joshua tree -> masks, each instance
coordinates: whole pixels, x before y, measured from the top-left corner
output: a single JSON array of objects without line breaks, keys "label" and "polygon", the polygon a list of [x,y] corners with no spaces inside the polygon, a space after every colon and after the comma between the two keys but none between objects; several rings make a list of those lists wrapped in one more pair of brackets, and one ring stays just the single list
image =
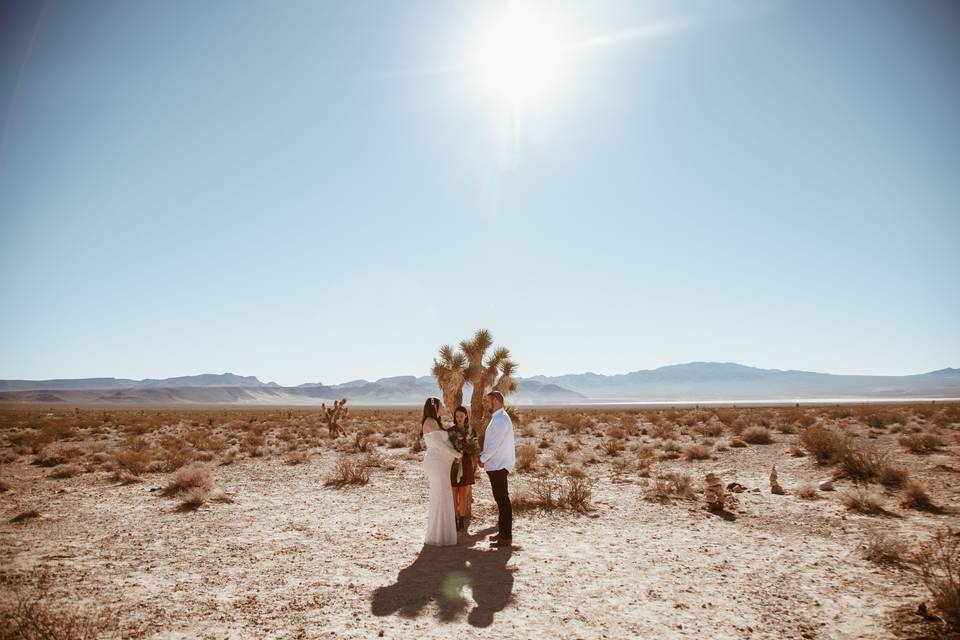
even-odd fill
[{"label": "joshua tree", "polygon": [[349,411],[346,406],[347,402],[347,398],[343,398],[334,401],[333,407],[329,407],[324,403],[321,404],[321,417],[328,429],[328,434],[331,439],[338,437],[340,435],[346,435],[345,431],[339,423],[339,419],[347,417]]},{"label": "joshua tree", "polygon": [[466,358],[463,353],[456,351],[449,345],[443,345],[439,352],[439,360],[435,359],[432,369],[432,373],[436,378],[443,397],[443,401],[448,410],[452,411],[463,403],[463,388],[466,381]]},{"label": "joshua tree", "polygon": [[[493,339],[489,331],[481,329],[476,332],[473,339],[459,342],[459,351],[455,351],[449,344],[440,347],[439,358],[434,360],[432,371],[437,380],[445,405],[450,412],[463,403],[463,388],[468,381],[472,387],[470,406],[470,422],[474,430],[482,440],[488,419],[483,406],[483,398],[490,390],[498,390],[506,396],[516,390],[516,383],[512,376],[517,366],[510,358],[509,350],[503,347],[498,348],[484,361],[485,354],[493,344]],[[467,515],[472,516],[472,487],[467,494]]]},{"label": "joshua tree", "polygon": [[496,348],[486,360],[487,351],[493,346],[493,338],[489,331],[482,329],[476,332],[473,338],[459,342],[459,351],[455,351],[450,345],[444,345],[439,352],[439,360],[434,360],[432,372],[437,379],[446,407],[451,411],[463,402],[463,386],[469,382],[472,387],[470,403],[470,423],[481,438],[489,417],[484,413],[483,398],[489,391],[498,390],[506,396],[516,390],[516,383],[513,377],[517,365],[510,359],[509,349],[503,347]]}]

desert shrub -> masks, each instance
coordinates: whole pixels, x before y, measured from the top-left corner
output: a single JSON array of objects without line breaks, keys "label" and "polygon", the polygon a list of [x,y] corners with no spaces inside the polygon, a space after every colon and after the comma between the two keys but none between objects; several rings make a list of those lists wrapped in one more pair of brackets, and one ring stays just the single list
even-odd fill
[{"label": "desert shrub", "polygon": [[579,433],[584,430],[591,428],[593,424],[590,419],[579,414],[565,413],[554,418],[554,421],[562,428],[572,435]]},{"label": "desert shrub", "polygon": [[623,442],[619,440],[607,439],[603,441],[602,447],[606,454],[611,457],[619,455],[625,448]]},{"label": "desert shrub", "polygon": [[514,510],[518,512],[564,510],[580,513],[586,513],[592,510],[592,495],[593,481],[583,473],[574,472],[562,476],[556,475],[537,478],[532,485],[521,490],[511,501]]},{"label": "desert shrub", "polygon": [[676,425],[665,421],[663,421],[653,426],[650,430],[650,435],[653,437],[664,440],[670,440],[675,439],[678,435]]},{"label": "desert shrub", "polygon": [[693,482],[689,474],[674,472],[669,472],[656,478],[652,484],[648,487],[645,493],[645,499],[656,502],[667,503],[671,498],[692,499],[695,495],[693,487]]},{"label": "desert shrub", "polygon": [[161,471],[168,472],[173,472],[193,462],[196,456],[194,451],[184,440],[171,436],[163,436],[160,441],[160,445],[162,452],[162,458],[157,465]]},{"label": "desert shrub", "polygon": [[772,437],[768,428],[760,426],[752,426],[743,431],[742,435],[742,439],[748,443],[753,444],[768,444],[772,443]]},{"label": "desert shrub", "polygon": [[186,491],[181,500],[179,506],[179,510],[184,511],[189,511],[196,510],[207,501],[210,491],[202,487],[193,487]]},{"label": "desert shrub", "polygon": [[210,467],[206,464],[194,463],[177,471],[170,480],[164,490],[164,494],[170,496],[179,494],[195,489],[199,489],[205,493],[210,491],[213,487],[213,480]]},{"label": "desert shrub", "polygon": [[960,628],[960,538],[950,528],[937,532],[932,539],[915,554],[913,559],[923,582],[930,593],[935,606],[941,613],[945,621],[955,629]]},{"label": "desert shrub", "polygon": [[800,436],[800,444],[821,464],[832,464],[838,461],[843,453],[848,447],[848,437],[844,434],[820,425],[814,425],[805,429]]},{"label": "desert shrub", "polygon": [[522,444],[516,448],[516,468],[518,472],[527,472],[532,469],[537,459],[539,451],[536,445],[528,444]]},{"label": "desert shrub", "polygon": [[286,464],[291,465],[303,464],[309,461],[309,452],[298,450],[294,450],[287,453],[284,459]]},{"label": "desert shrub", "polygon": [[55,452],[47,450],[43,450],[33,460],[32,464],[43,467],[52,467],[67,463],[70,460],[60,452]]},{"label": "desert shrub", "polygon": [[942,439],[935,434],[927,432],[916,433],[901,436],[897,439],[899,444],[913,453],[918,454],[925,454],[933,452],[943,447],[944,443]]},{"label": "desert shrub", "polygon": [[122,469],[135,476],[144,473],[152,460],[152,451],[145,449],[138,449],[129,448],[117,450],[113,454],[113,461],[115,469],[119,470]]},{"label": "desert shrub", "polygon": [[361,432],[356,432],[353,437],[352,444],[354,452],[364,453],[369,450],[369,436]]},{"label": "desert shrub", "polygon": [[76,601],[67,606],[54,605],[49,595],[50,577],[43,574],[37,587],[29,589],[20,588],[7,592],[0,600],[0,638],[7,640],[93,640],[97,638],[119,636],[119,622],[114,615],[106,611]]},{"label": "desert shrub", "polygon": [[49,477],[61,479],[73,477],[84,473],[84,469],[79,464],[62,464],[55,467],[49,472]]},{"label": "desert shrub", "polygon": [[370,468],[366,463],[366,461],[357,456],[341,455],[338,459],[335,466],[333,475],[328,478],[325,482],[325,486],[338,487],[350,485],[364,485],[368,483],[370,478]]},{"label": "desert shrub", "polygon": [[618,422],[608,427],[606,431],[606,435],[607,439],[619,441],[627,437],[627,432],[624,428],[621,423]]},{"label": "desert shrub", "polygon": [[711,447],[704,445],[695,445],[684,448],[682,454],[687,461],[710,459]]},{"label": "desert shrub", "polygon": [[716,438],[722,435],[724,431],[724,426],[719,421],[711,421],[700,424],[694,430],[706,437]]},{"label": "desert shrub", "polygon": [[554,449],[552,452],[553,456],[558,464],[563,465],[567,464],[570,458],[570,453],[565,449]]},{"label": "desert shrub", "polygon": [[909,480],[906,484],[901,503],[903,507],[912,509],[937,513],[942,509],[934,503],[927,492],[926,487],[918,481],[913,480]]},{"label": "desert shrub", "polygon": [[882,463],[880,467],[877,479],[884,487],[895,488],[903,486],[908,481],[909,473],[906,468],[888,463]]},{"label": "desert shrub", "polygon": [[739,414],[729,425],[730,429],[735,435],[740,435],[749,425],[747,418]]},{"label": "desert shrub", "polygon": [[863,488],[857,488],[841,494],[841,500],[848,510],[869,515],[878,515],[886,513],[882,505],[882,500],[880,496],[874,492]]},{"label": "desert shrub", "polygon": [[801,485],[793,490],[794,494],[804,500],[815,500],[820,498],[818,488],[814,483],[807,483],[802,485]]},{"label": "desert shrub", "polygon": [[894,468],[888,464],[886,455],[871,446],[863,444],[857,444],[852,440],[848,440],[847,446],[841,452],[839,461],[840,467],[845,474],[852,479],[865,482],[879,479],[884,470],[889,474],[895,473]]},{"label": "desert shrub", "polygon": [[906,544],[901,540],[880,531],[873,530],[869,532],[864,545],[864,554],[865,558],[878,564],[900,564],[903,559],[907,556],[908,548]]}]

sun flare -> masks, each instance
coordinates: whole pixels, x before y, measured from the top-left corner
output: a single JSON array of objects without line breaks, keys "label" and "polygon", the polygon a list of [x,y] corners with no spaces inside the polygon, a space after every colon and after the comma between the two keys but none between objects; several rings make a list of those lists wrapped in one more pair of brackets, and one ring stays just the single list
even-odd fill
[{"label": "sun flare", "polygon": [[566,67],[565,52],[567,48],[560,28],[544,15],[513,6],[505,15],[492,23],[480,37],[475,50],[473,62],[480,82],[485,91],[512,108],[528,107],[540,102],[552,92],[563,78]]}]

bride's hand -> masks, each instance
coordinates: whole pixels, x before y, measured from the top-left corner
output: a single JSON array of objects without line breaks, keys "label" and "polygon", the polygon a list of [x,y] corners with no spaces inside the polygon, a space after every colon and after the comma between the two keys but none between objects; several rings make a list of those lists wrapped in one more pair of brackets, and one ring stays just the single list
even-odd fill
[{"label": "bride's hand", "polygon": [[462,459],[463,454],[459,452],[458,451],[455,455],[455,459]]}]

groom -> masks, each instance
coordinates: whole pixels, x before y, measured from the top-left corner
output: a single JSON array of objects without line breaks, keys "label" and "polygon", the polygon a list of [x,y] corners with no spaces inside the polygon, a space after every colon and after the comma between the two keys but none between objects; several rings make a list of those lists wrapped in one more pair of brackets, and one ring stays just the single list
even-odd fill
[{"label": "groom", "polygon": [[498,534],[490,537],[495,547],[510,547],[512,543],[512,509],[508,489],[508,473],[513,470],[515,463],[515,448],[513,426],[511,419],[504,409],[504,398],[501,392],[493,391],[484,396],[484,408],[492,414],[484,435],[484,445],[480,457],[480,467],[485,469],[491,483],[492,492],[498,508]]}]

